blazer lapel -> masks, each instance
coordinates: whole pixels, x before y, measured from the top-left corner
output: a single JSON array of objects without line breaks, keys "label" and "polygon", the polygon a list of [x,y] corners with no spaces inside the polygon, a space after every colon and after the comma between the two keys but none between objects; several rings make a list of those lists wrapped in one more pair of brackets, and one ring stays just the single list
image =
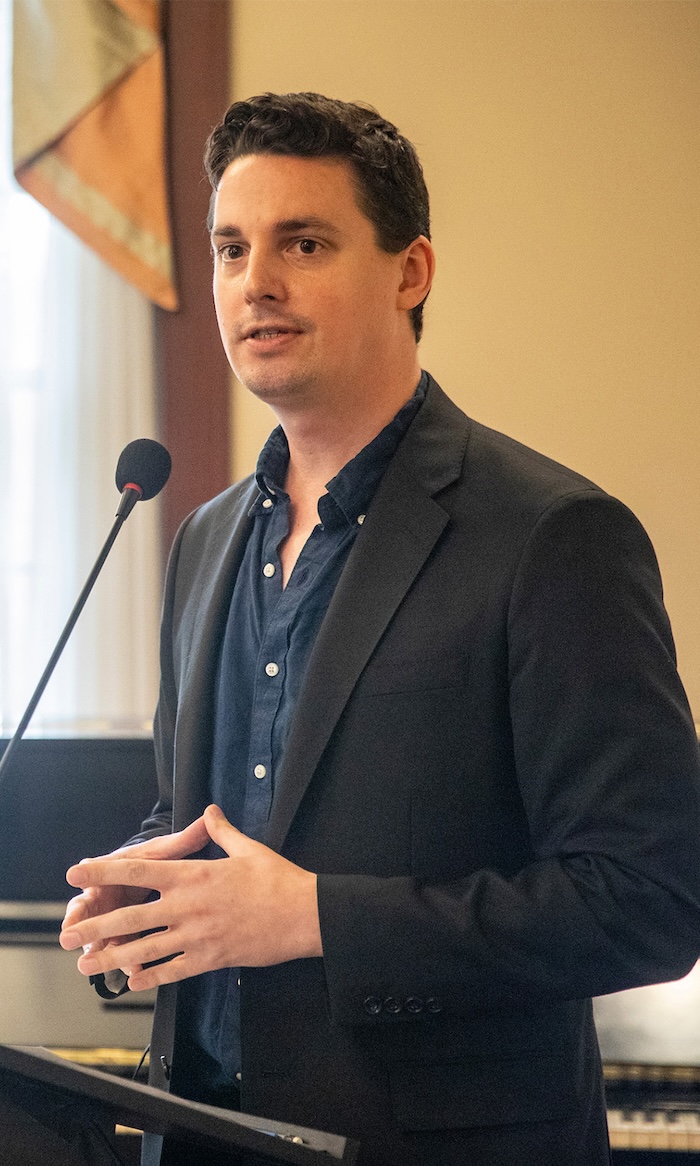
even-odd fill
[{"label": "blazer lapel", "polygon": [[[213,714],[203,717],[202,709],[213,710],[218,659],[227,619],[234,582],[245,548],[251,522],[248,513],[258,489],[253,480],[237,503],[233,524],[225,514],[219,519],[213,544],[206,548],[206,554],[198,555],[183,569],[191,570],[197,581],[186,584],[185,591],[197,596],[185,628],[180,631],[179,651],[183,655],[175,754],[176,764],[174,829],[180,829],[200,815],[208,800],[208,778],[211,755],[211,730],[204,727],[213,725]],[[186,781],[177,781],[179,773],[187,775]],[[206,571],[201,570],[205,561]]]},{"label": "blazer lapel", "polygon": [[295,711],[266,834],[266,844],[279,850],[327,743],[361,673],[394,614],[449,521],[447,511],[431,496],[460,475],[468,436],[468,421],[433,383],[432,390],[382,480],[342,574],[315,643]]}]

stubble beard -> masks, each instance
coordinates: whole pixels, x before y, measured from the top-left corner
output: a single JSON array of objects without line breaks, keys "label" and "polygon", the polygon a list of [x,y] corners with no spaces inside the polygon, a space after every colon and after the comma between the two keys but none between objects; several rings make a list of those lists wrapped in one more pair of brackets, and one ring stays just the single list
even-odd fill
[{"label": "stubble beard", "polygon": [[251,372],[233,367],[233,371],[244,388],[254,396],[274,409],[278,407],[299,408],[312,403],[315,397],[314,390],[317,378],[310,373],[303,370],[285,373],[276,373],[272,370],[258,370]]},{"label": "stubble beard", "polygon": [[[284,368],[285,357],[278,358],[274,354],[267,357],[243,358],[240,350],[241,332],[234,328],[225,345],[230,364],[239,382],[253,395],[272,407],[285,405],[298,407],[313,399],[314,388],[319,376],[309,367],[304,367],[303,361],[290,368]],[[297,327],[304,335],[314,331],[310,322],[298,316],[287,321],[293,327]],[[260,327],[266,322],[261,319]]]}]

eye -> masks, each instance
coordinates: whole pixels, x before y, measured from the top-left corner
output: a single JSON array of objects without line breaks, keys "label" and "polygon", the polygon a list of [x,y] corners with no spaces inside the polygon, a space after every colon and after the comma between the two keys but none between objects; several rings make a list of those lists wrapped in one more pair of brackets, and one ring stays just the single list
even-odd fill
[{"label": "eye", "polygon": [[318,241],[310,238],[305,238],[298,241],[299,250],[306,255],[310,255],[314,254],[319,246]]},{"label": "eye", "polygon": [[218,253],[219,256],[223,262],[231,262],[239,259],[243,253],[241,245],[236,243],[230,243],[219,248]]}]

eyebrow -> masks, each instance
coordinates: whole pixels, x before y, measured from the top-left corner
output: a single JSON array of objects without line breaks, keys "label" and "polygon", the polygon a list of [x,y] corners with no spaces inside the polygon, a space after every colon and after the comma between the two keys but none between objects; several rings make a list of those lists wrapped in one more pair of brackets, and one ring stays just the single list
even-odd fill
[{"label": "eyebrow", "polygon": [[[273,226],[274,233],[282,236],[298,232],[312,230],[321,231],[332,236],[337,237],[340,233],[337,227],[329,221],[317,216],[306,216],[301,218],[291,218],[277,221]],[[242,239],[245,233],[237,226],[233,224],[221,224],[212,230],[212,239]]]}]

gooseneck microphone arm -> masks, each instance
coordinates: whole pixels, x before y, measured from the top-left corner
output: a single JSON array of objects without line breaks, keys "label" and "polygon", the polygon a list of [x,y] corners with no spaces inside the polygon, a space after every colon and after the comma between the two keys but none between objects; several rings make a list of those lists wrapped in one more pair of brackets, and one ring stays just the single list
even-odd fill
[{"label": "gooseneck microphone arm", "polygon": [[15,749],[25,732],[41,697],[90,594],[115,540],[126,519],[140,499],[149,499],[159,492],[166,483],[171,467],[170,456],[162,445],[149,439],[138,439],[125,447],[118,462],[116,474],[117,487],[122,492],[114,523],[98,557],[84,585],[21,719],[0,760],[0,785]]},{"label": "gooseneck microphone arm", "polygon": [[39,701],[53,672],[113,544],[125,519],[118,516],[67,621],[50,658],[20,721],[0,760],[0,779],[9,763],[12,753],[23,736]]}]

